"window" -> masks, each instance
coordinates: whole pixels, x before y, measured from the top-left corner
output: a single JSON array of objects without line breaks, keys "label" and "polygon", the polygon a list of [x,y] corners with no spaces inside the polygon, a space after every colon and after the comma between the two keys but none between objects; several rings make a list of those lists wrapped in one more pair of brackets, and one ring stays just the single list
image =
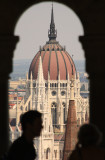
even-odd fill
[{"label": "window", "polygon": [[54,150],[54,153],[56,159],[57,157],[57,150]]},{"label": "window", "polygon": [[62,151],[60,149],[60,160],[62,157]]},{"label": "window", "polygon": [[52,83],[52,87],[56,86],[54,85],[56,84]]},{"label": "window", "polygon": [[27,111],[27,107],[26,106],[25,111]]},{"label": "window", "polygon": [[47,148],[46,153],[46,159],[50,159],[50,148]]},{"label": "window", "polygon": [[23,106],[21,106],[20,109],[23,110]]},{"label": "window", "polygon": [[64,125],[66,122],[66,107],[65,109],[66,105],[65,102],[62,103],[63,107],[63,115]]},{"label": "window", "polygon": [[48,85],[49,84],[45,83],[45,87],[48,87]]},{"label": "window", "polygon": [[52,96],[55,96],[56,95],[56,91],[52,91]]},{"label": "window", "polygon": [[51,106],[51,114],[52,112],[51,116],[52,114],[52,119],[53,125],[56,125],[57,123],[57,105],[54,101]]},{"label": "window", "polygon": [[63,97],[65,95],[65,91],[62,91],[61,94]]},{"label": "window", "polygon": [[33,87],[36,87],[36,83],[33,83]]}]

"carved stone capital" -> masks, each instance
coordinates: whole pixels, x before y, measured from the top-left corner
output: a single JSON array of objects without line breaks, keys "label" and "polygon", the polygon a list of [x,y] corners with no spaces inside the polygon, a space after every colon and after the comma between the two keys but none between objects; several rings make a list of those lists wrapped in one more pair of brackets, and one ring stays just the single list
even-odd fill
[{"label": "carved stone capital", "polygon": [[105,35],[87,35],[83,36],[80,36],[79,39],[82,44],[83,48],[85,52],[86,64],[86,70],[89,75],[90,76],[96,78],[100,77],[99,78],[101,77],[99,76],[103,76],[105,79]]},{"label": "carved stone capital", "polygon": [[4,78],[8,77],[9,73],[13,72],[12,71],[12,63],[13,53],[15,49],[16,45],[19,40],[19,37],[18,36],[10,35],[0,35],[0,77]]}]

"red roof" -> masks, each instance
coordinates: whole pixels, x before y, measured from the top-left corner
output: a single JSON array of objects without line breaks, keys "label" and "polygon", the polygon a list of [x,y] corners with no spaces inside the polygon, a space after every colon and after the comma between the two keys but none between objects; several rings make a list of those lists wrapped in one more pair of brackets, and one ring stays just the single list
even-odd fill
[{"label": "red roof", "polygon": [[72,74],[75,75],[76,71],[75,65],[72,58],[71,57],[63,47],[56,42],[55,44],[46,44],[41,50],[41,54],[40,51],[36,54],[31,63],[29,71],[29,79],[32,71],[33,79],[37,79],[38,67],[39,63],[39,59],[40,55],[41,55],[43,67],[44,79],[47,80],[48,78],[48,70],[50,73],[50,79],[52,80],[56,80],[58,79],[59,71],[60,73],[60,79],[62,80],[66,80],[69,72],[69,76],[71,80]]},{"label": "red roof", "polygon": [[9,106],[14,106],[16,104],[9,104]]}]

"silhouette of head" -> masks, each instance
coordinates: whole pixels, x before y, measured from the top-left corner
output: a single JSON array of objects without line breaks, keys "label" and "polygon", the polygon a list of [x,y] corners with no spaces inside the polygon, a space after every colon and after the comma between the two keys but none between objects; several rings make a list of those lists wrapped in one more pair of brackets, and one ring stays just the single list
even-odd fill
[{"label": "silhouette of head", "polygon": [[25,112],[25,113],[21,115],[20,120],[21,125],[22,127],[23,133],[27,132],[28,130],[28,133],[32,133],[30,134],[34,137],[32,138],[39,136],[40,136],[41,131],[43,127],[42,124],[42,114],[40,112],[33,110],[29,110],[31,111]]},{"label": "silhouette of head", "polygon": [[80,127],[80,129],[78,133],[78,138],[79,144],[83,145],[81,146],[83,147],[92,146],[96,146],[100,144],[102,140],[102,134],[96,126],[92,124],[84,124],[84,125]]}]

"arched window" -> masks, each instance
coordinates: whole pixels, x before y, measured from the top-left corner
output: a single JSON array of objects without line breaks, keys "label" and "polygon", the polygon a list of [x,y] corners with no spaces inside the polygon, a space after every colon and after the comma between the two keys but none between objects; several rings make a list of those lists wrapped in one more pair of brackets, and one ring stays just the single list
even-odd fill
[{"label": "arched window", "polygon": [[50,148],[47,148],[46,153],[46,159],[50,159]]},{"label": "arched window", "polygon": [[60,160],[62,157],[62,151],[60,149]]},{"label": "arched window", "polygon": [[52,118],[53,125],[56,125],[57,123],[57,105],[54,101],[51,106],[51,110]]},{"label": "arched window", "polygon": [[84,124],[84,118],[82,116],[81,123],[82,124]]},{"label": "arched window", "polygon": [[20,108],[23,112],[23,106],[22,106]]},{"label": "arched window", "polygon": [[48,85],[49,84],[45,83],[45,87],[48,87]]},{"label": "arched window", "polygon": [[57,157],[57,150],[54,150],[54,153],[56,159]]},{"label": "arched window", "polygon": [[62,103],[63,107],[63,115],[64,125],[66,122],[66,109],[65,108],[66,106],[65,102]]},{"label": "arched window", "polygon": [[25,111],[27,111],[27,107],[26,106]]},{"label": "arched window", "polygon": [[33,83],[33,87],[35,88],[36,87],[36,83]]}]

